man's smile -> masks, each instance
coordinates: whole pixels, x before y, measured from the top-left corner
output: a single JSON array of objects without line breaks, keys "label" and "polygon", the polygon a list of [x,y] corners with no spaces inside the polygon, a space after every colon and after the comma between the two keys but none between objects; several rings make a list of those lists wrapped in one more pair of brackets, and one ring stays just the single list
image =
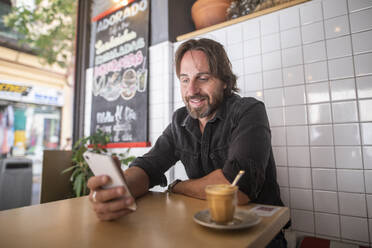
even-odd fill
[{"label": "man's smile", "polygon": [[203,96],[191,96],[193,97],[188,97],[188,102],[191,106],[196,107],[200,107],[207,99],[207,97]]}]

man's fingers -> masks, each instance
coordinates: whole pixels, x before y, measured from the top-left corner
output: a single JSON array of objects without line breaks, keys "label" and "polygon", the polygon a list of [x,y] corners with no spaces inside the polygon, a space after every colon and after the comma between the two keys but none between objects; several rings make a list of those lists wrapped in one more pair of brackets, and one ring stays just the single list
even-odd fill
[{"label": "man's fingers", "polygon": [[109,178],[109,177],[105,175],[103,176],[94,176],[89,179],[87,184],[88,188],[92,191],[97,190],[101,187],[108,183],[110,179]]},{"label": "man's fingers", "polygon": [[[115,199],[124,196],[124,195],[126,191],[124,188],[125,187],[115,187],[117,188],[103,189],[96,191],[96,193],[95,202],[107,202]],[[90,198],[94,203],[93,198],[93,193],[91,193],[91,196]]]},{"label": "man's fingers", "polygon": [[92,203],[93,209],[96,213],[98,218],[103,221],[112,220],[116,219],[131,212],[128,207],[133,204],[134,200],[132,197],[124,197],[126,191],[124,187],[119,187],[104,189],[101,187],[105,185],[111,180],[108,176],[93,176],[88,181],[88,186],[91,191],[89,197],[89,198]]}]

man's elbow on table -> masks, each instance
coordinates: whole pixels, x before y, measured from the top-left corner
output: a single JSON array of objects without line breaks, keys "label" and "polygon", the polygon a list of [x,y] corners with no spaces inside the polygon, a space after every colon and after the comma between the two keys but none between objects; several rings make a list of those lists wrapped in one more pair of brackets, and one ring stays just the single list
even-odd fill
[{"label": "man's elbow on table", "polygon": [[238,191],[237,197],[238,199],[238,205],[245,205],[249,203],[250,202],[250,198],[244,193],[242,191]]}]

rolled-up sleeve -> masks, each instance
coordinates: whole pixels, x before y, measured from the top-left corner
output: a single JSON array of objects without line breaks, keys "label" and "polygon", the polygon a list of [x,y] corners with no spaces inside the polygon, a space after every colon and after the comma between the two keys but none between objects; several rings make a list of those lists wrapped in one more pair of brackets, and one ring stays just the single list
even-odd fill
[{"label": "rolled-up sleeve", "polygon": [[261,192],[265,179],[266,170],[270,156],[271,148],[271,135],[264,103],[259,102],[250,107],[250,108],[239,113],[236,122],[236,126],[233,130],[232,137],[228,152],[228,156],[223,168],[223,172],[226,178],[231,182],[232,182],[239,171],[244,169],[245,173],[238,183],[239,189],[246,194],[251,200],[255,200]]},{"label": "rolled-up sleeve", "polygon": [[150,188],[157,185],[163,186],[163,187],[167,185],[167,180],[164,174],[168,169],[176,163],[178,159],[175,155],[175,147],[173,143],[172,133],[170,124],[164,131],[160,137],[157,140],[155,144],[151,150],[143,156],[137,158],[131,163],[130,167],[134,166],[142,168],[148,176],[150,181]]}]

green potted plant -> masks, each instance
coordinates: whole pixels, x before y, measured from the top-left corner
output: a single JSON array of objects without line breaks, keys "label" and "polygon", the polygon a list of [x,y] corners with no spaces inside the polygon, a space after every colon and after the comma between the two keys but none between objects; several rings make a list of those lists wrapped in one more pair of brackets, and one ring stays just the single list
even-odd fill
[{"label": "green potted plant", "polygon": [[[110,141],[111,135],[104,132],[100,130],[90,136],[79,139],[75,144],[72,149],[72,166],[61,172],[64,173],[72,171],[70,179],[72,183],[73,187],[73,191],[76,197],[78,197],[89,194],[89,189],[87,188],[87,184],[88,180],[93,174],[88,165],[85,161],[83,157],[84,152],[88,150],[97,153],[101,153],[108,154],[106,146]],[[118,157],[122,165],[128,166],[130,162],[136,158],[133,156],[129,156],[130,149],[128,149],[123,153],[111,153],[110,155]]]}]

